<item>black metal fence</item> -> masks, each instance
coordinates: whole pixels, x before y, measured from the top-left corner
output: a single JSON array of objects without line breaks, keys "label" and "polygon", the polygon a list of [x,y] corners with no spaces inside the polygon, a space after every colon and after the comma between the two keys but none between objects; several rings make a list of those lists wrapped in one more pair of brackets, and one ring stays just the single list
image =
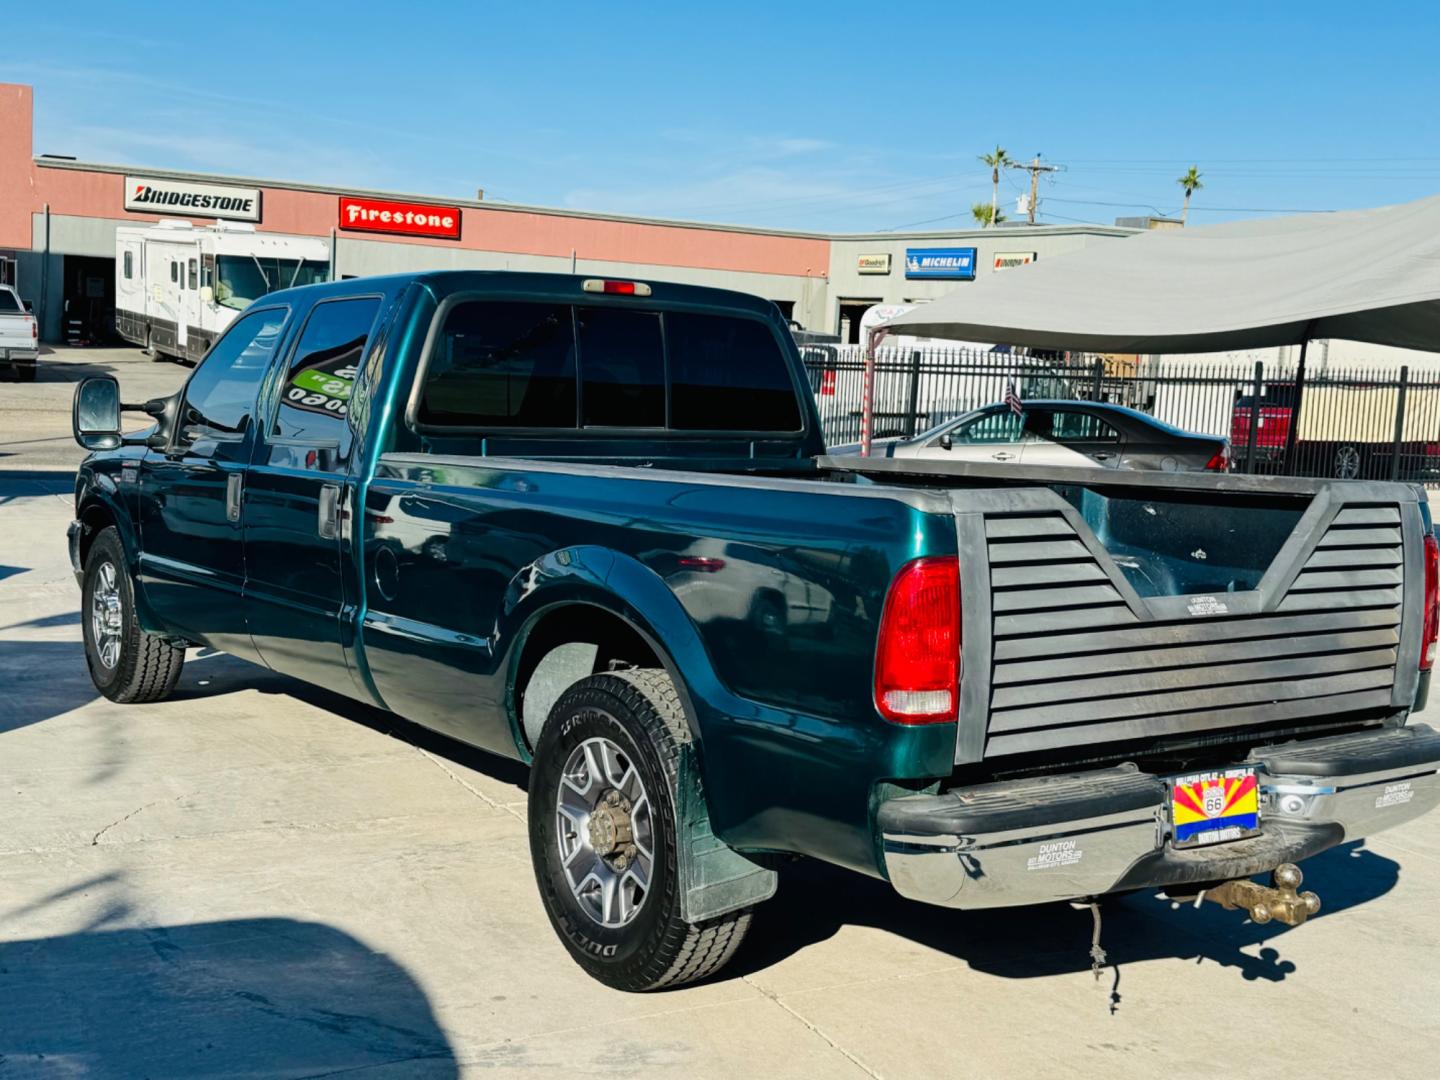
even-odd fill
[{"label": "black metal fence", "polygon": [[[873,392],[875,437],[915,435],[985,405],[1002,401],[1011,379],[1023,400],[1054,399],[1106,402],[1135,408],[1179,429],[1229,438],[1233,471],[1312,476],[1440,482],[1440,370],[1320,365],[1195,360],[1166,357],[1118,358],[1079,354],[1030,355],[933,348],[877,350]],[[830,446],[860,441],[865,361],[860,346],[811,345],[800,348]]]}]

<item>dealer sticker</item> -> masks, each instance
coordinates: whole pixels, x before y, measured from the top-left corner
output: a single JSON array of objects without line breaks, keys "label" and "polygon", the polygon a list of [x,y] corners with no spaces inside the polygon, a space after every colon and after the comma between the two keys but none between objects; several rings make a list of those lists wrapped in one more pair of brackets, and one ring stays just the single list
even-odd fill
[{"label": "dealer sticker", "polygon": [[1218,600],[1215,596],[1206,595],[1192,597],[1186,607],[1192,616],[1210,616],[1228,614],[1228,608],[1226,604]]}]

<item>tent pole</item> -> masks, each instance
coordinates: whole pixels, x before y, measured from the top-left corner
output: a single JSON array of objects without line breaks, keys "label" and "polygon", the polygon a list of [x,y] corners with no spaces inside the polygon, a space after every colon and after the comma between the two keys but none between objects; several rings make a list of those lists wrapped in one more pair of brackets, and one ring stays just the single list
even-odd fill
[{"label": "tent pole", "polygon": [[1306,327],[1300,348],[1300,352],[1295,373],[1294,392],[1284,451],[1284,471],[1286,475],[1295,475],[1296,469],[1294,455],[1298,434],[1299,422],[1306,377],[1306,356],[1314,325],[1313,320]]}]

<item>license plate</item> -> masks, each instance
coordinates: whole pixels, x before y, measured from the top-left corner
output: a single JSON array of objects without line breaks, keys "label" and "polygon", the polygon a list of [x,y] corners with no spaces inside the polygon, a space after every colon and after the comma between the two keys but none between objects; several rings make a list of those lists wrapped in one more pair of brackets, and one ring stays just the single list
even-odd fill
[{"label": "license plate", "polygon": [[1181,775],[1169,778],[1174,847],[1195,847],[1240,839],[1259,834],[1259,806],[1257,780],[1252,768],[1233,768],[1222,770]]}]

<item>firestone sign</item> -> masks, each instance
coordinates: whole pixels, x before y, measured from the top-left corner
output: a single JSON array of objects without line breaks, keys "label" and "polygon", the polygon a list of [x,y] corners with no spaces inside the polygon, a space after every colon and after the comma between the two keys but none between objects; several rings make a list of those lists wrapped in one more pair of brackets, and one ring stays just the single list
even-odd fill
[{"label": "firestone sign", "polygon": [[261,191],[257,188],[132,176],[125,176],[124,209],[131,212],[256,222],[261,221]]},{"label": "firestone sign", "polygon": [[338,224],[341,229],[458,240],[461,234],[461,213],[460,208],[368,198],[340,196],[338,211]]}]

